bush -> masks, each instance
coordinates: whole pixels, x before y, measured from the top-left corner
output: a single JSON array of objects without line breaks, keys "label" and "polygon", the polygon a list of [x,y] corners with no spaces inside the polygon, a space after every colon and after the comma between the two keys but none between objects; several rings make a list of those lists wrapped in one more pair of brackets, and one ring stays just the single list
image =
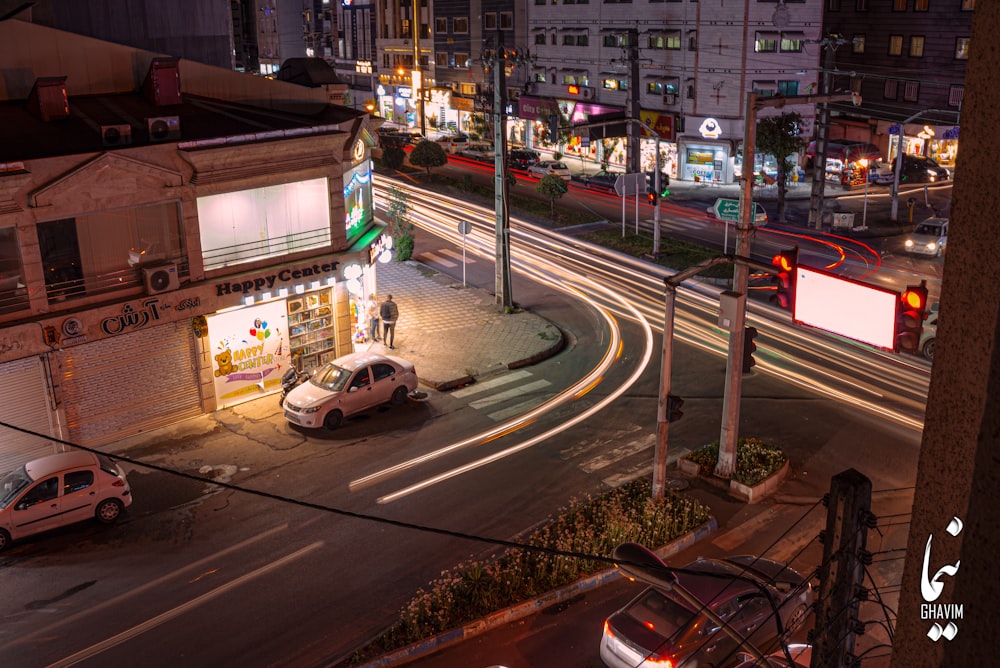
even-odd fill
[{"label": "bush", "polygon": [[444,573],[425,590],[421,589],[402,612],[399,621],[353,658],[357,662],[429,637],[480,618],[499,609],[520,602],[610,567],[609,562],[553,554],[545,550],[609,556],[620,543],[629,542],[660,546],[707,522],[710,510],[696,501],[667,491],[663,500],[651,499],[651,481],[644,478],[618,488],[598,498],[575,499],[545,526],[532,533],[524,542],[541,549],[512,549],[483,561],[470,561]]},{"label": "bush", "polygon": [[[749,486],[758,484],[779,471],[787,459],[786,455],[777,447],[754,438],[747,438],[738,440],[736,466],[731,479]],[[718,460],[720,444],[718,440],[686,455],[685,458],[698,464],[700,475],[712,475]]]},{"label": "bush", "polygon": [[412,256],[414,248],[414,237],[411,235],[404,235],[393,239],[396,261],[403,262],[409,260]]}]

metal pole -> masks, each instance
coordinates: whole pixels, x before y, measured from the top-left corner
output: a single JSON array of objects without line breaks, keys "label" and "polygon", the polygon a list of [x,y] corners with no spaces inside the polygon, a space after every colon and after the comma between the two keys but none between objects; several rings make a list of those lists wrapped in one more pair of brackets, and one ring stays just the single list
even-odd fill
[{"label": "metal pole", "polygon": [[[720,436],[719,458],[714,472],[716,476],[728,479],[734,471],[737,451],[742,378],[742,360],[744,352],[745,303],[749,272],[746,263],[736,262],[734,268],[733,290],[737,295],[737,309],[731,324],[723,410],[723,421]],[[756,130],[756,117],[757,95],[751,91],[746,98],[745,124],[743,144],[743,163],[739,221],[736,228],[737,232],[736,255],[741,258],[750,258],[750,239],[753,226],[754,203],[752,197],[753,173]]]},{"label": "metal pole", "polygon": [[864,168],[865,172],[864,176],[865,178],[865,186],[863,208],[863,216],[862,227],[866,228],[867,210],[868,191],[869,185],[869,173],[867,163]]},{"label": "metal pole", "polygon": [[672,356],[675,304],[677,287],[669,281],[665,281],[666,290],[660,377],[657,410],[657,439],[655,444],[652,485],[652,499],[663,499],[665,495],[668,454],[668,439],[669,429],[668,410],[669,396],[671,388]]},{"label": "metal pole", "polygon": [[653,253],[654,257],[658,256],[660,251],[661,236],[660,223],[662,186],[660,173],[661,169],[660,164],[660,135],[657,133],[655,137],[655,149],[654,172],[653,182],[656,195],[654,211],[654,216],[653,231],[654,235],[653,244]]}]

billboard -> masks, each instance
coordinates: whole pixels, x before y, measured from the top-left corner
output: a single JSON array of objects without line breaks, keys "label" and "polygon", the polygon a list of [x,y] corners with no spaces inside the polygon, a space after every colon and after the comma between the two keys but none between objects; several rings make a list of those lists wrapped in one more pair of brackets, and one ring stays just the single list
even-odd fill
[{"label": "billboard", "polygon": [[796,274],[793,319],[797,322],[815,327],[880,348],[891,350],[895,347],[895,329],[900,296],[898,292],[865,284],[807,267],[796,266]]}]

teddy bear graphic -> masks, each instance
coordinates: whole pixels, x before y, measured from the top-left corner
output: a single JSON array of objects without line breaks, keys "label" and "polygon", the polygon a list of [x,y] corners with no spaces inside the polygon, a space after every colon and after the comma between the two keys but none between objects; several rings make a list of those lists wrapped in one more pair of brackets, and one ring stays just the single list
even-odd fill
[{"label": "teddy bear graphic", "polygon": [[229,349],[225,349],[220,353],[215,355],[215,359],[218,363],[218,367],[215,372],[215,377],[226,376],[237,371],[237,367],[232,362],[232,354]]}]

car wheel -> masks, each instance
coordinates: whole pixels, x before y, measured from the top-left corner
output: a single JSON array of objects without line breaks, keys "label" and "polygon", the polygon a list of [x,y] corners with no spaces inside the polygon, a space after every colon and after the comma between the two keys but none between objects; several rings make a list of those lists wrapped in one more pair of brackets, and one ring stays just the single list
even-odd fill
[{"label": "car wheel", "polygon": [[405,386],[400,386],[395,389],[392,395],[391,402],[392,405],[397,406],[401,405],[405,403],[407,399],[408,391]]},{"label": "car wheel", "polygon": [[923,356],[929,360],[933,361],[935,346],[935,338],[929,338],[924,344],[922,351]]},{"label": "car wheel", "polygon": [[327,414],[324,420],[324,426],[328,429],[335,429],[341,425],[343,421],[343,414],[339,409],[334,409]]},{"label": "car wheel", "polygon": [[0,552],[4,551],[11,543],[11,536],[6,530],[0,529]]},{"label": "car wheel", "polygon": [[95,511],[95,516],[98,521],[105,524],[111,524],[117,521],[124,509],[123,504],[116,499],[105,499],[98,504]]},{"label": "car wheel", "polygon": [[808,613],[808,606],[802,604],[790,615],[785,630],[786,638],[800,627],[801,627]]}]

